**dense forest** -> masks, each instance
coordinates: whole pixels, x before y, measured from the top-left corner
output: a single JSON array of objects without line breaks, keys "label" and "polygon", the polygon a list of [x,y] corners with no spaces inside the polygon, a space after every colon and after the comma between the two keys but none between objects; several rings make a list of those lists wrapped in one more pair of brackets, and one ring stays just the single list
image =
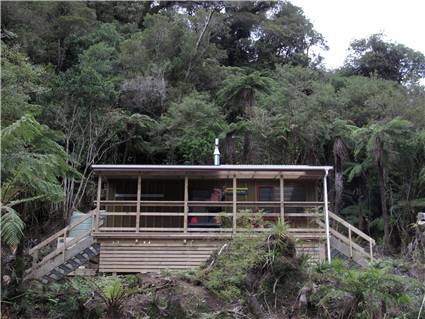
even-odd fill
[{"label": "dense forest", "polygon": [[95,191],[90,165],[101,163],[130,164],[211,164],[214,138],[219,137],[224,164],[302,164],[334,166],[330,184],[332,210],[378,240],[384,252],[424,260],[425,250],[410,245],[415,238],[417,213],[425,208],[425,56],[380,34],[353,41],[343,66],[336,70],[326,70],[320,52],[327,49],[326,40],[315,28],[300,8],[286,1],[210,2],[146,1],[118,2],[1,2],[1,50],[2,143],[1,183],[2,211],[1,238],[4,245],[20,251],[33,239],[42,237],[66,223],[75,208],[86,212],[91,206]]},{"label": "dense forest", "polygon": [[90,165],[100,163],[206,164],[211,162],[214,137],[221,137],[225,163],[291,164],[334,165],[333,209],[367,232],[382,238],[387,249],[404,249],[410,241],[417,212],[425,207],[425,89],[419,84],[425,75],[425,55],[399,44],[392,43],[379,34],[352,42],[345,64],[341,69],[329,71],[324,68],[318,49],[326,49],[326,41],[299,8],[288,2],[114,2],[2,3],[2,163],[3,241],[16,246],[23,232],[35,231],[54,218],[67,220],[72,209],[87,209],[94,193]]},{"label": "dense forest", "polygon": [[326,70],[320,52],[327,49],[326,40],[315,28],[300,8],[286,1],[216,2],[148,1],[147,2],[1,2],[1,73],[2,123],[1,240],[4,245],[22,252],[33,239],[42,237],[68,222],[72,210],[90,210],[95,191],[90,165],[101,163],[130,164],[211,164],[214,138],[219,137],[224,164],[302,164],[334,166],[330,186],[332,210],[378,240],[384,254],[399,254],[424,262],[425,249],[412,244],[415,238],[417,213],[425,210],[425,54],[389,40],[381,33],[352,41],[344,65],[336,70]]}]

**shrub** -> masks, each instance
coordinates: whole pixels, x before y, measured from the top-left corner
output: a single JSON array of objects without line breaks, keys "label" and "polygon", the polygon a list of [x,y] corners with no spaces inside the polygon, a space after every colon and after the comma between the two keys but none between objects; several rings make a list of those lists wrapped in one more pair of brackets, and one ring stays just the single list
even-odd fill
[{"label": "shrub", "polygon": [[315,304],[322,316],[326,318],[342,317],[347,319],[354,318],[383,318],[384,316],[397,317],[401,315],[407,315],[408,312],[413,311],[412,306],[414,304],[411,292],[407,283],[408,279],[403,277],[391,274],[385,269],[374,267],[364,269],[348,268],[345,262],[337,259],[329,266],[322,265],[317,269],[315,281],[318,287],[311,297],[311,301]]}]

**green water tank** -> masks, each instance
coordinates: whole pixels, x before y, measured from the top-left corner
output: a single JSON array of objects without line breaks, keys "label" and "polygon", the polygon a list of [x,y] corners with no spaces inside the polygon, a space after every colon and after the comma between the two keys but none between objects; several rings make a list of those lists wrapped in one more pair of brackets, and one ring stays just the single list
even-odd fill
[{"label": "green water tank", "polygon": [[[92,218],[88,218],[85,220],[80,224],[70,230],[68,237],[77,237],[86,232],[92,229]],[[70,224],[76,223],[79,219],[87,215],[78,211],[74,211],[72,214]]]}]

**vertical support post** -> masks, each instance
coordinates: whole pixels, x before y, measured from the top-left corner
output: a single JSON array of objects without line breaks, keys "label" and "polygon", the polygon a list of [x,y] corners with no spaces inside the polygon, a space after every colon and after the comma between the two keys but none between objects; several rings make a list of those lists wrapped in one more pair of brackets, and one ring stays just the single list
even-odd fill
[{"label": "vertical support post", "polygon": [[325,222],[325,226],[327,246],[327,257],[329,264],[331,261],[331,254],[330,239],[329,220],[328,201],[327,182],[328,170],[326,170],[323,179],[323,188],[324,204]]},{"label": "vertical support post", "polygon": [[66,243],[68,227],[65,227],[64,231],[63,240],[62,252],[63,262],[65,262],[66,258]]},{"label": "vertical support post", "polygon": [[137,198],[136,219],[136,232],[139,233],[140,229],[140,220],[141,202],[141,177],[139,174],[137,182]]},{"label": "vertical support post", "polygon": [[372,263],[374,259],[373,256],[373,245],[371,241],[369,241],[370,256],[370,260]]},{"label": "vertical support post", "polygon": [[[109,198],[110,190],[109,180],[105,178],[106,185],[105,186],[105,200],[109,201],[107,200],[111,199]],[[109,206],[105,205],[105,210],[108,211],[109,211]]]},{"label": "vertical support post", "polygon": [[280,177],[280,217],[282,224],[284,221],[284,179],[282,174]]},{"label": "vertical support post", "polygon": [[95,228],[96,232],[99,232],[100,211],[101,190],[102,184],[102,178],[100,174],[98,177],[97,197],[96,210],[96,217]]},{"label": "vertical support post", "polygon": [[236,175],[234,175],[233,178],[233,207],[232,211],[233,215],[233,226],[232,228],[233,234],[236,234],[237,224],[237,182]]},{"label": "vertical support post", "polygon": [[185,176],[184,183],[184,233],[187,233],[188,231],[188,213],[189,209],[188,204],[188,178],[189,177]]},{"label": "vertical support post", "polygon": [[354,257],[353,256],[352,240],[352,236],[351,225],[349,225],[348,228],[349,242],[349,246],[350,258]]},{"label": "vertical support post", "polygon": [[32,256],[33,257],[32,264],[32,269],[35,269],[38,262],[39,256],[39,251],[37,248],[36,252],[35,250]]}]

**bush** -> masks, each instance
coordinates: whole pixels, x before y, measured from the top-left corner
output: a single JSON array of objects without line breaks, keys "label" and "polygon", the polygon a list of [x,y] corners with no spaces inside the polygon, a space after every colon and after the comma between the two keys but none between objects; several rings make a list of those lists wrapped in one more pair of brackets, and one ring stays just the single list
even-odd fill
[{"label": "bush", "polygon": [[322,265],[318,267],[313,279],[318,288],[311,296],[311,302],[318,308],[318,312],[324,318],[330,318],[341,317],[349,319],[352,318],[380,318],[387,317],[410,318],[415,310],[415,306],[418,302],[417,297],[412,289],[409,278],[394,275],[389,273],[387,269],[374,266],[364,269],[348,268],[345,262],[337,259],[330,266]]},{"label": "bush", "polygon": [[247,272],[265,258],[266,253],[262,248],[264,241],[255,236],[250,235],[244,236],[240,235],[229,242],[226,250],[223,254],[211,256],[215,259],[214,267],[206,272],[204,268],[198,275],[205,286],[208,289],[223,300],[232,302],[242,298]]}]

